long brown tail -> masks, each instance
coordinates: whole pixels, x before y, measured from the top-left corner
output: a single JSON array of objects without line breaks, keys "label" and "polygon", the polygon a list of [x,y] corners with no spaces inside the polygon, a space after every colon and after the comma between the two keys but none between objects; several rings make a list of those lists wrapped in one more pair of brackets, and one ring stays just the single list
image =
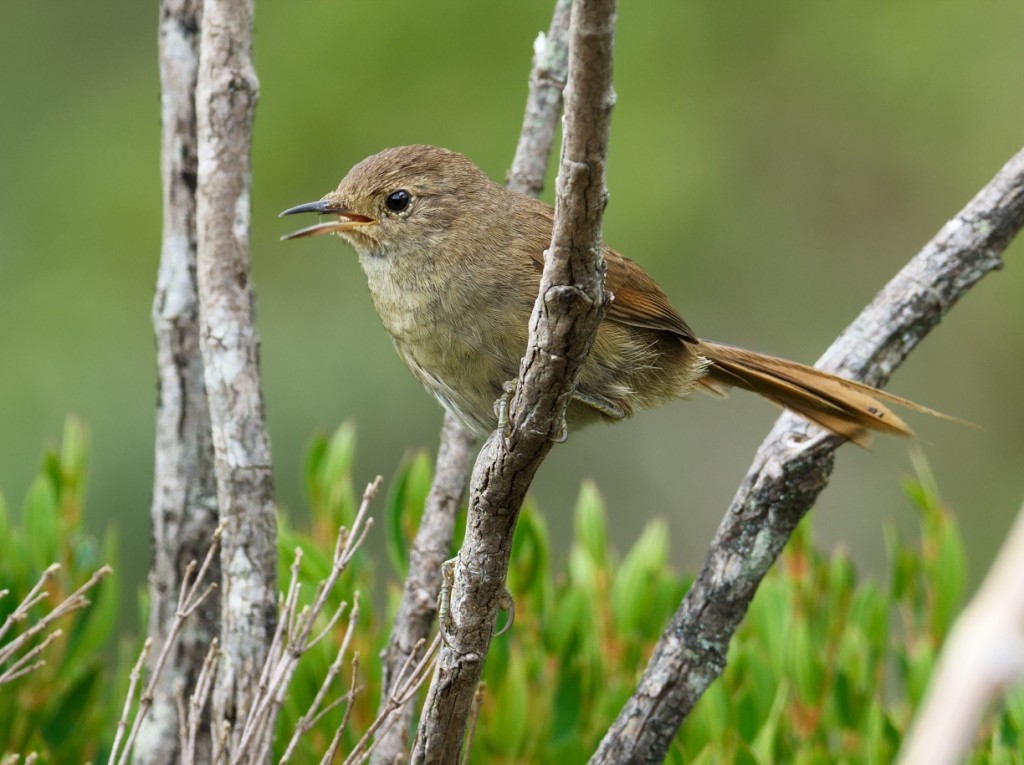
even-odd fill
[{"label": "long brown tail", "polygon": [[726,387],[738,387],[758,394],[780,406],[792,410],[811,421],[862,446],[868,446],[871,430],[907,437],[913,435],[909,427],[882,402],[897,404],[913,410],[949,419],[954,419],[908,400],[864,384],[838,377],[803,364],[723,344],[702,340],[697,350],[710,362],[705,376],[698,383],[710,392],[721,395]]}]

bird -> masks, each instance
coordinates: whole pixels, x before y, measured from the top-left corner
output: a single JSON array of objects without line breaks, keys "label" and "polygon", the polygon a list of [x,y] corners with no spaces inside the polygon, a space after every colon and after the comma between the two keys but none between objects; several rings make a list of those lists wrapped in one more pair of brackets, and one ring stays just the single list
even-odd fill
[{"label": "bird", "polygon": [[[336,188],[317,201],[288,208],[280,216],[312,212],[329,219],[282,236],[287,240],[333,233],[353,247],[366,277],[372,302],[402,361],[441,405],[475,435],[486,435],[499,427],[499,411],[527,345],[528,324],[553,230],[554,210],[544,202],[501,186],[463,154],[427,144],[388,148],[355,164]],[[671,304],[663,290],[641,266],[602,243],[610,302],[565,413],[565,426],[570,432],[595,422],[614,422],[700,391],[723,397],[731,387],[750,391],[860,446],[868,446],[872,431],[910,437],[913,431],[888,407],[892,404],[933,415],[946,416],[905,398],[789,360],[698,337]]]}]

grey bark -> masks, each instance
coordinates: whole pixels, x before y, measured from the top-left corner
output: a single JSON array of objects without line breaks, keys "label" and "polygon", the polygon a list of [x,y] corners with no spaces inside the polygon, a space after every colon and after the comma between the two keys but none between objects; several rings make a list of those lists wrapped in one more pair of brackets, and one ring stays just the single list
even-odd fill
[{"label": "grey bark", "polygon": [[[409,568],[389,642],[381,654],[382,666],[381,696],[379,715],[388,708],[396,677],[419,642],[428,638],[436,616],[442,564],[450,555],[457,515],[466,486],[475,439],[455,418],[445,413],[432,485],[426,501],[422,518],[409,554]],[[409,730],[413,712],[413,703],[407,703],[396,712],[397,720],[380,736],[370,762],[380,765],[407,762]]]},{"label": "grey bark", "polygon": [[[159,388],[156,424],[155,464],[152,506],[152,558],[148,584],[150,604],[148,634],[154,641],[147,668],[150,674],[175,618],[179,590],[189,561],[203,560],[218,522],[213,450],[199,341],[196,259],[195,198],[197,163],[195,93],[198,66],[201,5],[200,0],[165,0],[161,3],[159,29],[159,64],[161,83],[163,227],[161,255],[152,314],[156,341]],[[135,761],[144,764],[177,761],[179,754],[179,726],[176,694],[194,686],[208,647],[219,628],[219,604],[210,598],[184,627],[156,685],[150,710],[136,740]],[[199,739],[207,749],[196,753],[208,761],[208,720]],[[215,563],[212,578],[220,577]]]},{"label": "grey bark", "polygon": [[270,451],[259,372],[259,341],[253,321],[254,306],[248,254],[251,172],[251,132],[258,90],[252,59],[252,0],[206,0],[203,11],[196,104],[198,133],[197,238],[197,269],[200,304],[201,345],[212,428],[220,519],[224,527],[221,558],[222,654],[213,701],[215,726],[244,720],[274,631],[277,597],[276,566],[276,524]]},{"label": "grey bark", "polygon": [[458,759],[470,710],[503,596],[513,532],[526,489],[560,431],[564,412],[605,310],[604,263],[601,253],[601,219],[606,199],[604,172],[613,95],[611,87],[611,56],[614,33],[615,7],[614,0],[575,0],[572,10],[569,75],[566,93],[565,133],[557,185],[555,224],[536,303],[530,321],[529,343],[509,410],[510,432],[490,435],[474,467],[466,537],[456,562],[450,601],[450,624],[440,624],[448,643],[441,650],[420,723],[412,758],[413,763],[455,763]]},{"label": "grey bark", "polygon": [[[474,440],[458,421],[446,413],[443,424],[432,486],[410,556],[409,570],[389,642],[381,655],[383,675],[379,714],[387,708],[394,678],[419,640],[428,638],[436,615],[441,578],[440,568],[451,548],[455,519],[468,478]],[[513,190],[537,196],[542,191],[562,105],[568,64],[568,42],[571,0],[557,0],[548,34],[538,36],[529,81],[529,90],[522,129],[507,183]],[[398,711],[398,720],[381,735],[370,761],[375,765],[389,765],[406,761],[408,754],[408,731],[414,710],[410,703]]]},{"label": "grey bark", "polygon": [[[635,692],[618,716],[590,763],[662,763],[680,724],[709,685],[723,671],[729,643],[758,586],[792,532],[826,484],[833,465],[834,451],[843,441],[786,412],[778,421],[762,445],[717,531],[700,574],[659,641]],[[819,368],[881,386],[901,362],[970,288],[1002,264],[1001,254],[1024,224],[1024,154],[1022,150],[891,280],[818,361]]]},{"label": "grey bark", "polygon": [[535,51],[529,79],[529,89],[523,123],[513,162],[507,177],[506,185],[512,190],[537,197],[543,190],[552,148],[563,104],[563,90],[566,84],[568,67],[569,30],[572,4],[571,0],[557,0],[547,36],[540,35],[535,43]]}]

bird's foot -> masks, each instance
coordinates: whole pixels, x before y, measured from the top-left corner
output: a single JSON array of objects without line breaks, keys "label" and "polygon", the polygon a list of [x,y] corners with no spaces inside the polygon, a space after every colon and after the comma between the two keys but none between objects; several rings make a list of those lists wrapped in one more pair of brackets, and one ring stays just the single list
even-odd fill
[{"label": "bird's foot", "polygon": [[[497,429],[500,433],[503,440],[507,441],[511,433],[510,429],[509,412],[510,403],[517,387],[517,380],[508,380],[503,385],[503,394],[496,400],[494,405],[498,420]],[[557,433],[552,439],[555,443],[564,443],[568,438],[568,426],[563,413]]]},{"label": "bird's foot", "polygon": [[[442,579],[438,597],[438,611],[439,633],[443,643],[453,649],[454,630],[451,615],[451,596],[454,583],[456,558],[452,558],[444,562],[441,567]],[[497,637],[506,633],[513,625],[515,618],[515,604],[511,593],[507,588],[503,588],[499,610],[508,612],[509,616],[505,624],[493,633],[493,637]]]}]

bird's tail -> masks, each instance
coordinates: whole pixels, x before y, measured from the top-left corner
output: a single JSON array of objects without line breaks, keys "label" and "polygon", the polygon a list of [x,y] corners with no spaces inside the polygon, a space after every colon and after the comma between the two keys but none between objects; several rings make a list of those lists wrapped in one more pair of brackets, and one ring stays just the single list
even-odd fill
[{"label": "bird's tail", "polygon": [[697,351],[708,360],[707,374],[698,383],[707,391],[721,396],[727,387],[737,387],[756,393],[782,407],[793,411],[813,422],[864,447],[869,444],[871,430],[905,437],[913,435],[911,429],[885,405],[896,404],[917,411],[949,419],[946,415],[876,388],[833,375],[803,364],[701,339]]}]

